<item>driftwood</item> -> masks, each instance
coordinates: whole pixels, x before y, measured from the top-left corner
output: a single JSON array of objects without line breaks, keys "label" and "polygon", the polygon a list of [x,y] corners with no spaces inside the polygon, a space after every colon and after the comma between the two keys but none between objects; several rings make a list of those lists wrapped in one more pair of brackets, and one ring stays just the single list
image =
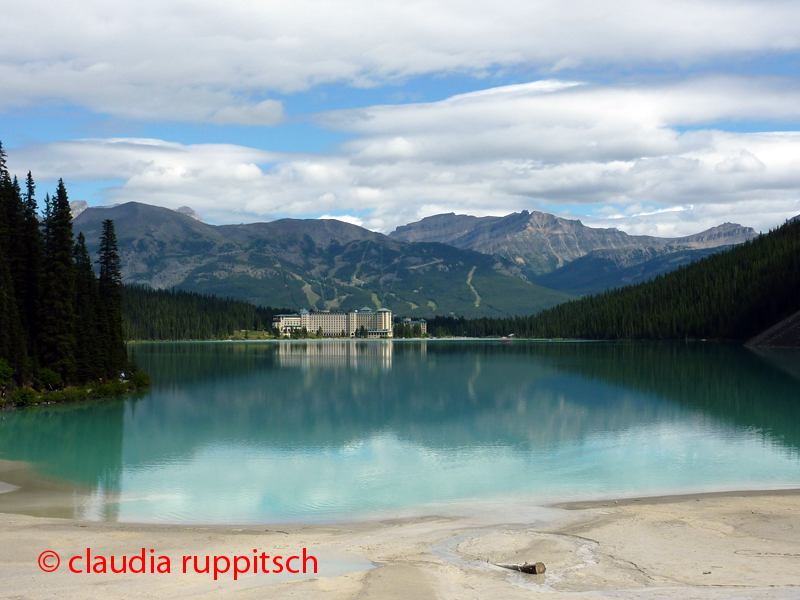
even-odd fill
[{"label": "driftwood", "polygon": [[541,562],[531,563],[526,562],[521,564],[496,564],[500,567],[529,574],[543,574],[546,570],[545,564]]}]

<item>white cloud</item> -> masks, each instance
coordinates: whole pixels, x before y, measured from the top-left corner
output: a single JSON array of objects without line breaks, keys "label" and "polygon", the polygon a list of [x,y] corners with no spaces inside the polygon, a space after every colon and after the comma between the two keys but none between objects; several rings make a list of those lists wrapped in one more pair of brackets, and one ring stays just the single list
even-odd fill
[{"label": "white cloud", "polygon": [[357,217],[348,215],[329,215],[325,214],[318,217],[320,219],[328,219],[341,221],[347,223],[358,226],[363,226],[364,224],[363,220]]},{"label": "white cloud", "polygon": [[358,135],[332,155],[273,153],[230,145],[183,145],[152,140],[126,139],[61,142],[15,150],[9,158],[11,167],[21,174],[32,168],[36,178],[78,180],[122,179],[125,184],[108,190],[108,202],[135,200],[176,208],[189,204],[211,222],[242,222],[289,215],[358,214],[365,227],[383,230],[435,213],[501,214],[544,206],[565,214],[583,212],[583,221],[617,227],[631,232],[683,235],[730,220],[765,230],[800,212],[800,132],[740,133],[705,129],[681,132],[677,126],[722,120],[800,118],[800,92],[792,83],[769,79],[712,78],[652,87],[574,85],[546,82],[463,95],[435,103],[377,107],[319,115],[320,122]]},{"label": "white cloud", "polygon": [[796,53],[800,47],[800,3],[779,0],[575,0],[568,5],[550,0],[508,0],[498,3],[458,0],[374,0],[212,1],[129,0],[125,2],[29,0],[3,6],[4,43],[0,44],[0,107],[24,106],[49,100],[64,101],[125,118],[254,124],[275,123],[282,114],[271,95],[306,90],[321,83],[340,82],[361,87],[421,75],[459,72],[478,76],[499,68],[521,67],[553,72],[575,66],[608,66],[625,69],[642,65],[702,66],[720,58]]},{"label": "white cloud", "polygon": [[766,165],[754,155],[746,150],[742,149],[737,157],[727,157],[715,165],[715,170],[721,173],[757,172],[766,170]]}]

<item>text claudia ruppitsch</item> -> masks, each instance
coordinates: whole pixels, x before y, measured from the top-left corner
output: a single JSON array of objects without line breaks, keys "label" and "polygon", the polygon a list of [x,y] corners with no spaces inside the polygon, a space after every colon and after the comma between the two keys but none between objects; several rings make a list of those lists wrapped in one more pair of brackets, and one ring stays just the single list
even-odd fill
[{"label": "text claudia ruppitsch", "polygon": [[[208,556],[182,555],[180,572],[184,573],[213,574],[214,580],[221,574],[228,573],[232,568],[233,579],[237,580],[239,575],[281,573],[285,571],[292,574],[318,573],[318,565],[316,557],[308,553],[306,548],[302,548],[302,552],[285,558],[281,555],[272,556],[253,548],[253,554],[229,556],[221,555]],[[74,555],[65,562],[69,571],[76,574],[109,573],[123,574],[130,573],[169,574],[173,573],[173,565],[171,559],[164,555],[156,555],[152,548],[148,553],[144,547],[139,554],[118,556],[93,555],[91,548],[87,548],[85,554]],[[61,560],[56,552],[50,550],[40,553],[39,566],[42,571],[53,572],[59,568]]]}]

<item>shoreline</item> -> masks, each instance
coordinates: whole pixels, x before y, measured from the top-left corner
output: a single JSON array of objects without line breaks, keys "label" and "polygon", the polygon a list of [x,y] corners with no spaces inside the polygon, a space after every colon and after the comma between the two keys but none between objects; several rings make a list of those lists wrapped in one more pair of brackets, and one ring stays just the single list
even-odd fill
[{"label": "shoreline", "polygon": [[641,496],[580,501],[559,502],[547,505],[551,508],[559,508],[570,511],[608,507],[612,505],[621,507],[636,505],[644,506],[666,504],[682,501],[734,498],[760,497],[765,495],[774,496],[800,496],[800,487],[787,487],[785,488],[768,488],[733,490],[682,493],[650,496]]},{"label": "shoreline", "polygon": [[38,392],[26,386],[20,389],[31,390],[36,396],[30,402],[18,403],[13,393],[10,400],[6,399],[0,405],[0,411],[5,410],[9,411],[39,407],[70,404],[107,401],[117,398],[126,398],[145,391],[152,387],[152,382],[148,376],[148,384],[136,385],[130,382],[112,382],[101,384],[97,386],[69,386],[56,391]]},{"label": "shoreline", "polygon": [[[353,522],[306,524],[138,524],[26,515],[7,511],[7,500],[19,493],[37,493],[23,483],[27,464],[0,460],[0,480],[15,480],[22,485],[0,497],[0,568],[4,573],[4,595],[64,598],[124,598],[140,594],[163,598],[183,595],[223,598],[234,592],[245,598],[294,597],[335,599],[420,598],[552,598],[554,593],[567,598],[585,597],[586,592],[600,598],[790,598],[800,584],[800,489],[750,490],[571,502],[551,505],[548,520],[510,519],[506,516],[425,514],[394,518],[390,516]],[[234,581],[228,574],[215,582],[209,575],[174,572],[170,575],[74,574],[64,568],[64,557],[85,553],[88,546],[94,555],[132,556],[149,547],[180,565],[180,555],[243,555],[255,548],[271,554],[299,553],[305,547],[321,562],[318,575],[245,575]],[[495,566],[499,563],[519,563],[541,561],[548,566],[544,575],[526,575]],[[55,573],[42,573],[35,560],[43,550],[55,550],[62,558],[62,567]],[[38,490],[41,495],[59,494],[57,482]]]}]

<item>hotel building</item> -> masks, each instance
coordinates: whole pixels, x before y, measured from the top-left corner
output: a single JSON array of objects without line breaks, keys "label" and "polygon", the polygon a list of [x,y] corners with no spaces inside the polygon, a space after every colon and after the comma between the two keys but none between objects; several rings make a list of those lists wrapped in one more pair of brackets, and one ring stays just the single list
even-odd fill
[{"label": "hotel building", "polygon": [[305,328],[307,332],[319,335],[337,337],[343,336],[352,338],[356,337],[356,332],[364,328],[368,338],[393,338],[392,321],[392,311],[384,308],[374,311],[368,307],[347,312],[316,311],[310,312],[304,308],[297,314],[276,315],[273,320],[273,326],[279,330],[282,335],[290,335],[293,331]]}]

